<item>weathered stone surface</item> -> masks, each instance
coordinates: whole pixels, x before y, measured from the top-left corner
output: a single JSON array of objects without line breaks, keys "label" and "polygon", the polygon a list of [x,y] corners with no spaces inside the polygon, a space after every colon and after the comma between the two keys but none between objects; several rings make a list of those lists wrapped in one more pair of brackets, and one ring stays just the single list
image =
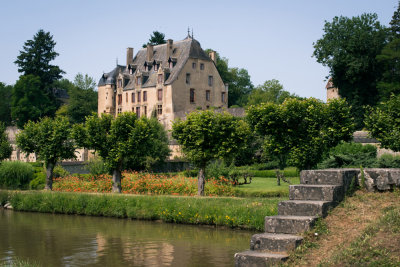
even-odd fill
[{"label": "weathered stone surface", "polygon": [[288,259],[288,255],[285,253],[280,254],[274,253],[269,253],[249,250],[243,252],[237,253],[234,255],[235,259],[235,266],[238,267],[250,267],[271,266],[275,266],[284,261]]},{"label": "weathered stone surface", "polygon": [[282,252],[294,250],[298,246],[300,245],[303,239],[301,236],[286,234],[261,233],[263,234],[256,234],[252,236],[250,243],[250,250],[261,250],[265,252]]},{"label": "weathered stone surface", "polygon": [[6,203],[4,206],[5,209],[13,209],[12,205],[10,203]]},{"label": "weathered stone surface", "polygon": [[327,216],[328,212],[332,206],[332,202],[326,201],[322,201],[300,200],[290,200],[288,201],[283,201],[278,204],[278,215],[282,215],[303,216],[316,216],[323,217]]},{"label": "weathered stone surface", "polygon": [[316,217],[312,216],[296,216],[278,215],[276,216],[269,216],[265,217],[265,232],[270,233],[296,234],[309,230],[315,223]]},{"label": "weathered stone surface", "polygon": [[343,186],[333,185],[311,185],[305,184],[307,185],[289,185],[289,200],[308,200],[329,201],[333,201],[338,202],[342,200],[344,196]]},{"label": "weathered stone surface", "polygon": [[335,169],[313,170],[305,170],[301,171],[300,176],[300,184],[308,184],[331,185],[340,185],[344,186],[344,192],[346,192],[349,188],[353,180],[357,184],[357,177],[360,171],[359,169],[352,169]]},{"label": "weathered stone surface", "polygon": [[[400,187],[400,169],[395,169],[373,168],[367,168],[363,170],[365,182],[365,186],[368,191],[382,191],[391,190],[394,186]],[[362,184],[362,176],[359,172],[358,177],[359,184]]]}]

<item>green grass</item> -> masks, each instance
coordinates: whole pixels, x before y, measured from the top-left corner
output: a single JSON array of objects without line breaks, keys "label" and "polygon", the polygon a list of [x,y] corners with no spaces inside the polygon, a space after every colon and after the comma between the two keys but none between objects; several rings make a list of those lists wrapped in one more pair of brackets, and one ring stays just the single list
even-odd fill
[{"label": "green grass", "polygon": [[[289,193],[289,184],[281,181],[281,186],[278,186],[276,178],[272,178],[254,177],[250,184],[241,185],[235,187],[235,195],[242,197],[288,197]],[[300,180],[299,177],[288,177],[287,179],[293,184],[299,184]]]},{"label": "green grass", "polygon": [[14,209],[18,211],[27,211],[102,216],[137,219],[152,220],[161,220],[165,222],[169,222],[191,224],[201,224],[223,226],[234,228],[250,229],[262,231],[264,227],[264,220],[265,216],[277,215],[277,202],[284,200],[281,198],[243,198],[221,197],[189,197],[145,195],[68,193],[54,192],[22,191],[2,191],[8,193],[9,200]]}]

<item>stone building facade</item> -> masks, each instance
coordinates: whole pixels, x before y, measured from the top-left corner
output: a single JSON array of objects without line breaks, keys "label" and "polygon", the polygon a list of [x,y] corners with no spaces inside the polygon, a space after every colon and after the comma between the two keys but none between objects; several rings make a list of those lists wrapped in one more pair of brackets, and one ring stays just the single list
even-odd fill
[{"label": "stone building facade", "polygon": [[103,74],[98,83],[98,114],[107,113],[116,116],[122,112],[131,111],[136,113],[138,117],[143,116],[150,117],[153,113],[167,130],[171,130],[172,122],[177,118],[182,118],[187,113],[197,109],[220,108],[227,108],[228,98],[228,86],[224,84],[216,68],[216,52],[211,52],[208,56],[197,41],[189,35],[184,40],[178,41],[169,40],[164,44],[154,46],[150,45],[142,49],[134,56],[133,48],[127,48],[126,66],[118,65],[110,72]]},{"label": "stone building facade", "polygon": [[332,78],[330,78],[327,83],[326,87],[327,93],[327,102],[330,99],[336,99],[340,98],[339,90],[338,88],[334,86]]}]

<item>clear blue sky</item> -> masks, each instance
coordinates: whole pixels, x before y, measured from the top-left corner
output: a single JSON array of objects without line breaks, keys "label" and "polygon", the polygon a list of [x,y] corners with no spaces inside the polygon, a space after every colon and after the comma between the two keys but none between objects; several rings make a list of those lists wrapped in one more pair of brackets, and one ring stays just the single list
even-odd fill
[{"label": "clear blue sky", "polygon": [[221,56],[229,58],[229,66],[247,69],[255,86],[269,79],[278,79],[286,90],[304,97],[314,97],[325,100],[325,78],[329,71],[311,57],[313,50],[313,42],[322,37],[324,21],[331,21],[334,16],[356,16],[365,13],[377,13],[380,22],[387,26],[397,6],[399,0],[274,0],[246,1],[224,0],[183,1],[171,0],[136,1],[70,0],[66,1],[56,0],[15,0],[17,1],[2,1],[0,21],[0,81],[13,85],[20,75],[14,62],[25,41],[29,39],[40,29],[51,32],[57,44],[55,49],[60,55],[55,61],[66,73],[64,77],[72,80],[78,72],[86,73],[98,80],[103,73],[112,70],[116,63],[116,57],[120,64],[125,64],[126,47],[134,47],[135,54],[148,39],[153,30],[164,32],[167,39],[180,40],[186,37],[188,27],[193,28],[195,37],[201,44],[203,49],[211,48],[219,52]]}]

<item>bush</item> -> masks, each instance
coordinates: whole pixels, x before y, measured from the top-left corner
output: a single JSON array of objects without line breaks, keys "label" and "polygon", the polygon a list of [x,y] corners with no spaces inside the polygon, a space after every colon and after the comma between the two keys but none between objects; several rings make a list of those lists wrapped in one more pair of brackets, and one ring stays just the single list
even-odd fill
[{"label": "bush", "polygon": [[221,160],[217,160],[208,164],[205,171],[206,176],[206,180],[212,179],[213,178],[218,179],[221,177],[225,177],[225,178],[229,177],[229,172],[231,171],[232,167],[230,167],[226,166],[225,162]]},{"label": "bush", "polygon": [[91,175],[97,176],[108,173],[108,169],[103,161],[100,157],[96,157],[91,159],[86,163],[85,169],[89,171]]},{"label": "bush", "polygon": [[380,168],[400,168],[400,156],[396,155],[388,154],[383,154],[377,161],[377,167]]},{"label": "bush", "polygon": [[372,167],[376,164],[377,150],[376,146],[370,145],[363,145],[359,143],[347,142],[343,142],[330,150],[328,158],[321,162],[318,166],[318,168],[334,168],[353,167],[357,167],[357,168],[361,166],[366,167]]},{"label": "bush", "polygon": [[44,189],[46,181],[46,175],[43,171],[34,174],[34,179],[30,181],[29,185],[29,189],[36,190],[40,190]]},{"label": "bush", "polygon": [[182,172],[182,174],[186,177],[197,177],[199,172],[199,169],[195,168],[196,169],[187,169]]},{"label": "bush", "polygon": [[56,165],[54,168],[53,172],[53,176],[54,178],[65,177],[71,174],[60,165]]},{"label": "bush", "polygon": [[277,161],[268,161],[270,162],[262,163],[257,163],[250,166],[250,169],[253,170],[269,170],[278,169],[279,167],[279,162]]},{"label": "bush", "polygon": [[33,177],[34,172],[33,168],[30,164],[18,161],[7,161],[1,163],[0,168],[0,186],[7,188],[14,189],[23,189],[27,188],[30,181]]}]

